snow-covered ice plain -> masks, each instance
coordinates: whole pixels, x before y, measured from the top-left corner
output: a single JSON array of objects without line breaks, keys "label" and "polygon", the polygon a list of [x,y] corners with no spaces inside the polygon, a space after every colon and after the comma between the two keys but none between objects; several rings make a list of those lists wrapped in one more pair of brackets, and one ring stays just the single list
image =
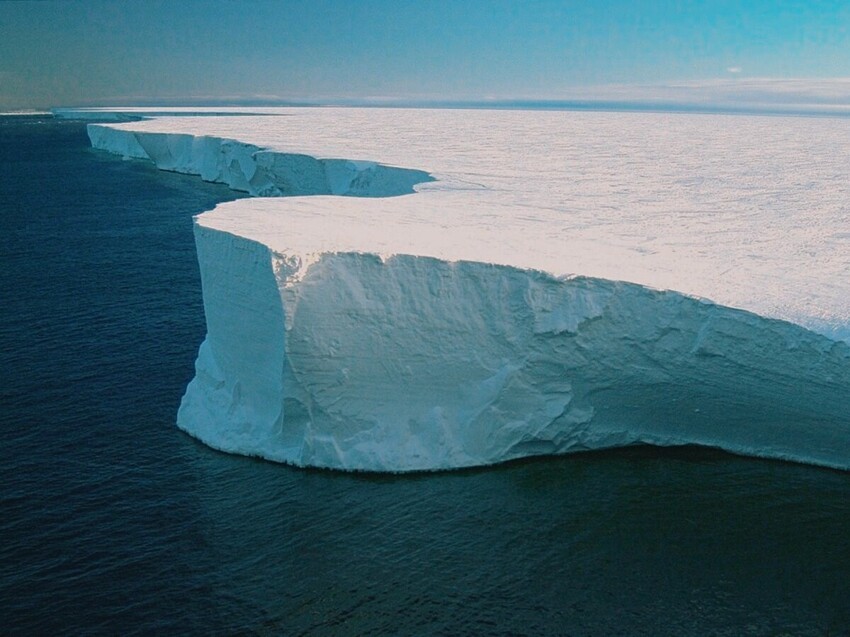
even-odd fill
[{"label": "snow-covered ice plain", "polygon": [[383,471],[432,470],[489,464],[514,458],[634,444],[704,444],[737,453],[850,469],[850,178],[850,119],[644,113],[327,108],[219,109],[187,109],[176,117],[148,108],[151,120],[89,125],[92,146],[128,157],[150,159],[163,169],[191,173],[261,196],[222,204],[197,218],[195,228],[208,332],[178,414],[178,426],[215,448],[304,466]]}]

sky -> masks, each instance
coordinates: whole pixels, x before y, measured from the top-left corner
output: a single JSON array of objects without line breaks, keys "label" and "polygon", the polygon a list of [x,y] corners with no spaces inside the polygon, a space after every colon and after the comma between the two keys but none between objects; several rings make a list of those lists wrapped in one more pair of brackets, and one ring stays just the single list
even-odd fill
[{"label": "sky", "polygon": [[732,1],[646,0],[202,0],[82,0],[0,1],[0,110],[95,105],[290,102],[560,100],[753,101],[850,105],[850,2],[761,0]]}]

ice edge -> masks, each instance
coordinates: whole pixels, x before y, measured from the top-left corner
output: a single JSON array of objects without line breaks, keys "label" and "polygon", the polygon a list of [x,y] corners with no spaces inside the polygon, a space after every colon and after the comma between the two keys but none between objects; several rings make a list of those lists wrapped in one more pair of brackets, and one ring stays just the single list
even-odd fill
[{"label": "ice edge", "polygon": [[[659,445],[700,444],[744,455],[787,460],[850,470],[850,420],[847,415],[850,347],[797,325],[634,284],[580,277],[565,279],[512,267],[399,255],[384,260],[360,253],[333,253],[302,262],[298,255],[275,254],[265,244],[195,224],[208,330],[178,416],[178,426],[214,448],[298,465],[373,471],[421,471],[485,465],[522,457],[645,443]],[[177,134],[139,132],[90,123],[91,145],[126,157],[152,160],[161,169],[192,174],[256,195],[321,194],[385,196],[414,192],[414,184],[434,179],[422,171],[275,152],[233,140]],[[345,387],[372,391],[374,404],[346,398]],[[392,345],[394,354],[421,364],[402,364],[374,349],[375,344]],[[368,354],[372,361],[363,369],[347,369],[344,364]],[[422,337],[439,325],[440,343]],[[473,324],[488,312],[500,320]],[[244,351],[250,341],[262,344],[253,351]],[[364,352],[358,342],[374,345]]]},{"label": "ice edge", "polygon": [[104,150],[128,159],[142,159],[151,161],[161,170],[200,176],[205,181],[225,184],[234,190],[261,197],[309,195],[329,195],[371,197],[390,197],[413,193],[417,184],[434,181],[433,177],[425,171],[383,165],[379,163],[330,158],[317,158],[306,154],[284,153],[225,138],[184,134],[143,132],[120,129],[104,124],[88,124],[87,130],[93,148]]}]

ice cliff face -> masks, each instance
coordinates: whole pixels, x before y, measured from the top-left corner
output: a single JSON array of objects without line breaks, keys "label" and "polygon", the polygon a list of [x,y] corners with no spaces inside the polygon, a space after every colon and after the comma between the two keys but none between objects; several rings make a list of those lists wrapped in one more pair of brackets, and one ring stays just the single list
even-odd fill
[{"label": "ice cliff face", "polygon": [[[614,220],[603,229],[619,239],[600,252],[596,235],[580,235],[587,223],[573,223],[576,237],[545,223],[531,213],[499,216],[492,208],[466,213],[476,188],[466,179],[427,184],[428,194],[367,201],[313,196],[276,201],[246,200],[222,205],[198,218],[195,227],[208,332],[178,414],[178,426],[217,449],[306,466],[379,471],[436,470],[489,464],[521,457],[644,443],[659,445],[701,444],[744,454],[850,469],[850,322],[837,273],[846,271],[845,262],[829,253],[817,294],[798,300],[769,285],[771,249],[758,254],[763,239],[738,230],[739,241],[716,259],[685,233],[673,244],[684,259],[647,248],[645,236],[659,229],[633,225],[617,236]],[[411,193],[432,177],[421,171],[261,148],[222,137],[89,125],[93,146],[128,157],[150,159],[160,168],[197,175],[257,195],[353,195],[381,197]],[[604,273],[611,262],[629,261],[642,284],[566,274],[554,266],[562,253]],[[731,291],[731,300],[753,298],[750,312],[651,287],[661,284],[688,290]],[[742,223],[739,217],[700,220],[693,230],[728,242],[728,226]],[[755,263],[743,279],[735,267],[744,257]],[[793,267],[780,274],[789,286],[798,274]],[[526,245],[515,241],[516,228],[525,233]],[[629,245],[636,227],[641,240]]]},{"label": "ice cliff face", "polygon": [[415,184],[433,180],[428,174],[422,171],[340,159],[320,159],[307,155],[269,151],[254,145],[217,137],[180,134],[137,132],[118,129],[98,124],[89,124],[87,129],[93,147],[129,158],[151,160],[159,169],[199,176],[206,181],[226,184],[233,189],[257,196],[335,195],[368,197],[401,195],[411,193]]},{"label": "ice cliff face", "polygon": [[298,255],[275,254],[262,244],[198,225],[196,229],[208,331],[178,417],[178,426],[215,448],[306,466],[385,471],[435,470],[488,464],[520,457],[643,443],[662,445],[701,444],[755,456],[789,459],[832,467],[850,468],[850,402],[850,347],[785,322],[631,284],[584,278],[561,279],[537,272],[470,262],[449,263],[429,258],[398,256],[384,260],[372,254],[328,254],[304,268]]}]

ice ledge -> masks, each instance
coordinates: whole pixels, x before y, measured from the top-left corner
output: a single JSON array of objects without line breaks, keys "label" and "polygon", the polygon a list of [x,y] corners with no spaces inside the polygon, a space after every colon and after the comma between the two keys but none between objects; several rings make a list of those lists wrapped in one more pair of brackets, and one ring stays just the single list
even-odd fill
[{"label": "ice ledge", "polygon": [[217,449],[304,466],[392,472],[447,469],[490,464],[522,457],[645,443],[657,445],[703,444],[740,454],[796,461],[850,470],[850,347],[793,324],[633,284],[580,277],[558,278],[539,272],[473,262],[450,262],[402,254],[388,258],[358,253],[327,253],[307,264],[294,253],[279,254],[256,242],[196,224],[195,232],[202,272],[208,333],[178,415],[178,426]]},{"label": "ice ledge", "polygon": [[[798,325],[699,300],[684,294],[598,278],[553,276],[546,262],[502,244],[505,266],[487,262],[493,246],[462,235],[460,244],[444,229],[403,217],[396,222],[410,231],[383,250],[380,229],[402,205],[375,216],[374,223],[347,223],[374,209],[311,198],[290,200],[285,207],[226,205],[198,219],[195,230],[202,275],[208,332],[177,418],[179,426],[215,448],[299,465],[375,471],[435,470],[494,463],[520,457],[640,443],[663,445],[702,444],[738,453],[850,469],[850,347]],[[385,167],[392,175],[376,179],[375,165],[274,152],[220,137],[133,131],[91,124],[92,145],[124,156],[150,159],[163,169],[189,173],[255,194],[343,194],[375,196],[409,193],[426,173]],[[431,250],[442,232],[439,253],[418,249],[417,240],[427,233]],[[442,200],[431,191],[428,202],[437,206]],[[834,332],[846,334],[844,322]]]},{"label": "ice ledge", "polygon": [[92,147],[128,158],[150,160],[160,169],[199,176],[206,181],[226,184],[232,189],[256,196],[334,195],[368,197],[386,197],[414,193],[414,185],[434,180],[429,174],[423,171],[384,165],[372,162],[317,158],[309,155],[277,152],[229,139],[211,136],[133,131],[102,124],[89,124],[87,128]]}]

